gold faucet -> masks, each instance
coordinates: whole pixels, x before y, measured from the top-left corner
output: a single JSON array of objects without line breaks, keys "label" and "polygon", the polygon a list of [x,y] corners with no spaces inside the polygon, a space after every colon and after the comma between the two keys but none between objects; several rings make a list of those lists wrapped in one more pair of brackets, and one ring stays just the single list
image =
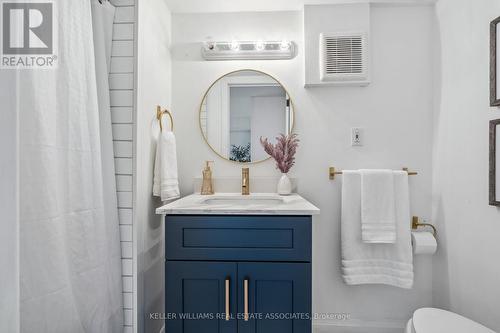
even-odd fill
[{"label": "gold faucet", "polygon": [[249,195],[250,193],[250,187],[249,172],[249,168],[242,168],[242,195]]},{"label": "gold faucet", "polygon": [[214,194],[213,184],[212,179],[212,171],[210,167],[209,163],[214,161],[205,161],[206,165],[204,170],[202,171],[203,177],[202,185],[201,190],[201,195],[210,195]]}]

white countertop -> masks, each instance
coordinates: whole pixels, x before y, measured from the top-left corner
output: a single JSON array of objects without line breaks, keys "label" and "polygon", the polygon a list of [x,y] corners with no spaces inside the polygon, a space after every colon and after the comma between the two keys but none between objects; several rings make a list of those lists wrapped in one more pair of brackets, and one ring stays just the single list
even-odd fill
[{"label": "white countertop", "polygon": [[320,213],[319,209],[301,196],[297,194],[293,194],[286,196],[281,196],[277,194],[267,193],[253,193],[249,195],[243,195],[236,193],[217,193],[213,195],[208,195],[192,194],[160,207],[156,209],[156,214],[164,214],[168,215],[183,214],[190,215],[188,214],[233,215],[316,215]]}]

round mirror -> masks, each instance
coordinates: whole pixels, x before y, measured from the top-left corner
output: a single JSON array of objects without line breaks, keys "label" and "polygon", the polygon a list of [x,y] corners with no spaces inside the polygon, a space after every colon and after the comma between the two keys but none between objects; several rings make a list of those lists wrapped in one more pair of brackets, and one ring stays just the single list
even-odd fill
[{"label": "round mirror", "polygon": [[201,130],[204,138],[211,149],[221,157],[230,160],[243,163],[253,163],[262,161],[269,158],[260,143],[260,137],[266,137],[273,143],[277,134],[290,134],[293,128],[294,118],[293,104],[286,90],[276,79],[265,73],[254,70],[240,70],[226,74],[214,82],[207,90],[200,106],[199,118]]}]

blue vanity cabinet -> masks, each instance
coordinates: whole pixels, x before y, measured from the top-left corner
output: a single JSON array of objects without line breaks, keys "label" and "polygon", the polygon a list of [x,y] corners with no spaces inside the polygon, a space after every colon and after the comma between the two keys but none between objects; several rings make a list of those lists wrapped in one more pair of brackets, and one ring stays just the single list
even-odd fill
[{"label": "blue vanity cabinet", "polygon": [[[227,215],[167,215],[165,219],[166,255],[165,289],[166,333],[311,333],[311,216],[249,216]],[[227,312],[231,317],[226,318]]]},{"label": "blue vanity cabinet", "polygon": [[243,296],[238,298],[238,313],[245,314],[245,297],[248,304],[248,313],[253,315],[249,315],[247,321],[238,319],[238,333],[276,333],[311,332],[311,323],[310,319],[311,307],[311,263],[238,263],[238,288]]},{"label": "blue vanity cabinet", "polygon": [[228,315],[235,316],[237,306],[236,279],[237,267],[236,263],[216,262],[174,261],[167,261],[165,278],[166,302],[165,312],[172,317],[166,319],[166,332],[201,333],[236,333],[236,319],[226,320],[225,315],[226,294],[229,299]]}]

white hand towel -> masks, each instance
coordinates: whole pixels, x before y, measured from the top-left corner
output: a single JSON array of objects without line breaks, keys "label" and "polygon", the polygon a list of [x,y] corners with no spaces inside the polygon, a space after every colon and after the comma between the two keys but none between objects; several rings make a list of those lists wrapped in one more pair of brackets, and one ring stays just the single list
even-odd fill
[{"label": "white hand towel", "polygon": [[367,284],[385,284],[408,289],[413,286],[413,262],[411,242],[408,177],[406,172],[394,171],[395,216],[397,235],[396,243],[390,244],[374,244],[362,242],[361,233],[361,177],[359,171],[343,171],[341,231],[342,273],[345,283],[350,285]]},{"label": "white hand towel", "polygon": [[153,190],[153,195],[160,197],[162,201],[172,200],[180,197],[180,192],[178,182],[178,177],[175,134],[171,131],[164,130],[159,133],[157,143],[154,169]]},{"label": "white hand towel", "polygon": [[395,208],[394,185],[393,170],[360,170],[361,178],[361,220],[362,240],[366,243],[395,243],[396,239]]}]

